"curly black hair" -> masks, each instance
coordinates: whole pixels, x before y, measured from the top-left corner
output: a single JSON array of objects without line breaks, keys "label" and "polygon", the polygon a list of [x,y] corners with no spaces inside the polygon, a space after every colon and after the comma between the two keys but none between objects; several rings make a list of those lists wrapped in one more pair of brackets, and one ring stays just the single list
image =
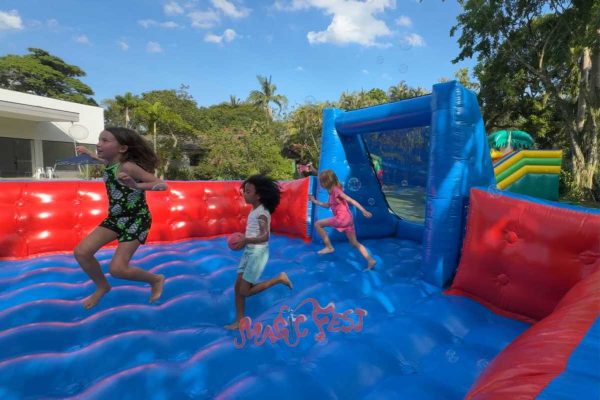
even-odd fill
[{"label": "curly black hair", "polygon": [[246,184],[250,183],[250,184],[254,185],[256,192],[260,199],[260,203],[272,214],[276,209],[280,202],[281,192],[279,185],[271,178],[265,175],[259,174],[248,177],[242,184],[240,188],[244,189]]}]

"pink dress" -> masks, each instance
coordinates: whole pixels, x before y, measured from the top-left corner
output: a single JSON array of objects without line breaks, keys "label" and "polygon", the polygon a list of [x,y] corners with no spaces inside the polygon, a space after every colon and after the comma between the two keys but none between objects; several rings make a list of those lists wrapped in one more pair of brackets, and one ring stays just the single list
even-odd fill
[{"label": "pink dress", "polygon": [[335,185],[330,192],[328,201],[331,209],[334,215],[334,217],[327,219],[328,225],[335,228],[341,232],[354,231],[354,227],[353,218],[346,200],[341,197],[342,189]]}]

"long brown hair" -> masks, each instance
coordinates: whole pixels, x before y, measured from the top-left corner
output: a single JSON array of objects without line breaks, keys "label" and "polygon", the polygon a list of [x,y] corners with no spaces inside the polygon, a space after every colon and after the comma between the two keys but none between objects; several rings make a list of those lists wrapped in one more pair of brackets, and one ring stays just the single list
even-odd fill
[{"label": "long brown hair", "polygon": [[335,186],[342,188],[342,186],[339,181],[337,176],[334,171],[330,169],[327,169],[322,171],[319,175],[319,181],[324,188],[329,189],[333,188]]},{"label": "long brown hair", "polygon": [[104,129],[111,133],[115,138],[119,144],[127,146],[127,151],[122,154],[121,162],[125,162],[129,161],[135,163],[148,172],[153,173],[158,166],[159,160],[156,154],[150,145],[150,143],[134,130],[122,127],[108,127]]}]

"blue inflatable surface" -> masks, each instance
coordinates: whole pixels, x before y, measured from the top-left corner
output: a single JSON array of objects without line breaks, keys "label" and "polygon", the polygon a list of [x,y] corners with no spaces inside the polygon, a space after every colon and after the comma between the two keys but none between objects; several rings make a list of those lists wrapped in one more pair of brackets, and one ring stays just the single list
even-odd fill
[{"label": "blue inflatable surface", "polygon": [[[94,310],[84,310],[80,300],[93,291],[92,284],[69,254],[0,263],[0,396],[2,400],[76,397],[90,399],[258,399],[392,399],[461,399],[494,356],[526,328],[526,324],[500,317],[469,299],[443,295],[438,287],[424,282],[421,270],[421,244],[390,238],[363,241],[378,260],[377,271],[363,272],[364,260],[347,243],[339,242],[333,255],[317,256],[318,245],[275,235],[271,240],[271,257],[262,278],[269,278],[285,270],[294,283],[294,291],[279,285],[248,299],[246,309],[255,330],[262,323],[262,333],[224,331],[223,326],[234,319],[233,286],[241,253],[228,250],[224,238],[140,247],[134,258],[134,264],[168,276],[164,294],[159,305],[148,305],[149,288],[108,277],[114,288]],[[113,250],[102,250],[98,256],[105,270]],[[282,320],[296,327],[286,338],[281,334]]]}]

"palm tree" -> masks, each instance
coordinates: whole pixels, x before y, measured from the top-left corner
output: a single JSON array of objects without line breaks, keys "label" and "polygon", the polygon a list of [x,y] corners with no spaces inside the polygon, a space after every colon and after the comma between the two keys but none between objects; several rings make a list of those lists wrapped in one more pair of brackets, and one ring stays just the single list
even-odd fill
[{"label": "palm tree", "polygon": [[131,92],[127,92],[122,96],[119,95],[115,97],[115,104],[124,110],[125,123],[125,127],[130,128],[130,111],[132,111],[139,106],[140,101],[138,97],[133,95]]},{"label": "palm tree", "polygon": [[242,104],[243,102],[238,98],[234,95],[230,95],[229,104],[232,107],[236,107]]},{"label": "palm tree", "polygon": [[273,111],[270,106],[271,101],[278,106],[280,113],[287,105],[287,98],[282,95],[276,95],[275,93],[277,89],[276,85],[271,83],[271,76],[268,78],[258,75],[257,78],[261,87],[261,90],[253,90],[248,97],[248,101],[252,104],[265,110],[265,111],[271,120],[273,117]]},{"label": "palm tree", "polygon": [[157,152],[157,123],[162,120],[168,119],[170,116],[170,110],[166,107],[159,101],[152,103],[144,101],[139,104],[139,113],[141,116],[149,131],[151,131],[153,135],[153,143],[154,151]]},{"label": "palm tree", "polygon": [[402,80],[397,84],[389,88],[387,94],[391,102],[392,101],[397,101],[410,98],[421,96],[427,94],[427,92],[425,89],[417,87],[418,88],[409,87],[406,82]]}]

